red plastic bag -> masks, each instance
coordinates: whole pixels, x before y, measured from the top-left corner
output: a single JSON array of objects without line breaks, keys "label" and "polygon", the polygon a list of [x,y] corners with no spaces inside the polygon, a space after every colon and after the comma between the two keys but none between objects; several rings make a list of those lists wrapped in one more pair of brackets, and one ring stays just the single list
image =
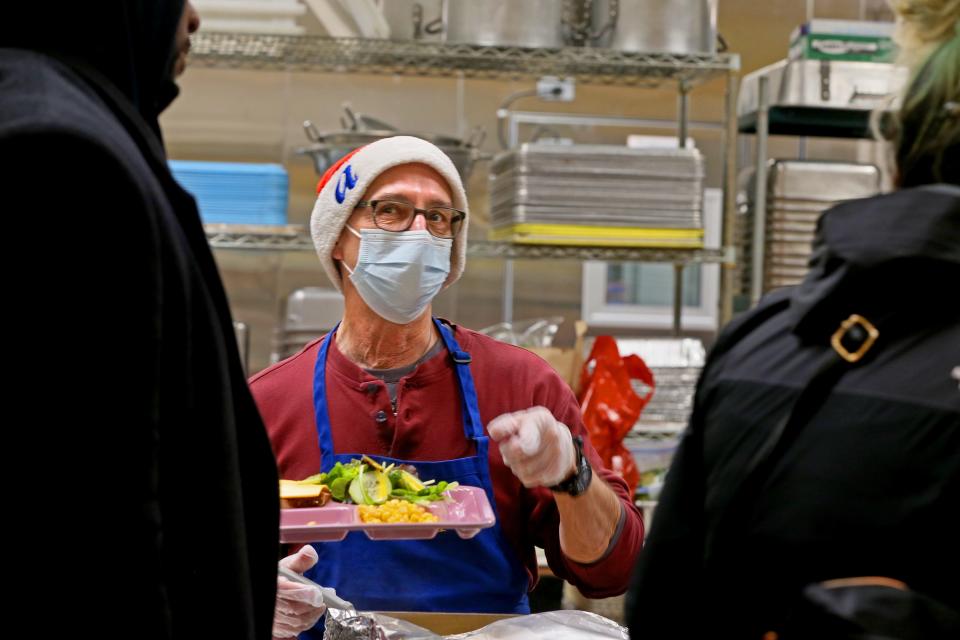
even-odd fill
[{"label": "red plastic bag", "polygon": [[[637,421],[642,410],[653,395],[655,384],[652,372],[638,356],[633,355],[621,358],[615,340],[610,336],[601,336],[596,338],[589,357],[584,364],[581,376],[581,391],[579,397],[583,419],[592,443],[598,452],[606,467],[616,472],[626,480],[632,496],[640,480],[640,476],[633,458],[622,442]],[[640,380],[643,396],[639,395],[634,390],[631,379]]]}]

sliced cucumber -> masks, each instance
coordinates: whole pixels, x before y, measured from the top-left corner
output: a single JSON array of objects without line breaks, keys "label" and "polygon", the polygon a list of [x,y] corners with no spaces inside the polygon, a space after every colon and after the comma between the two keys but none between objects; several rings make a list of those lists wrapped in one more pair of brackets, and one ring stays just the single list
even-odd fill
[{"label": "sliced cucumber", "polygon": [[387,501],[393,488],[387,475],[381,471],[368,471],[361,474],[359,478],[362,493],[365,499],[367,504],[379,505]]},{"label": "sliced cucumber", "polygon": [[365,474],[361,471],[359,475],[352,481],[350,483],[348,490],[349,497],[356,504],[367,504],[362,488],[362,482]]}]

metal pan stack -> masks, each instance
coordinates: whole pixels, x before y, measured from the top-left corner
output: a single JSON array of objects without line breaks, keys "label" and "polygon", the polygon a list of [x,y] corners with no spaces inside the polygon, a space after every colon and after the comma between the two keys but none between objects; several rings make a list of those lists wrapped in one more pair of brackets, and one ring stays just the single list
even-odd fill
[{"label": "metal pan stack", "polygon": [[308,343],[332,330],[342,318],[344,310],[343,296],[338,290],[316,287],[305,287],[293,291],[286,300],[284,316],[279,327],[275,330],[274,347],[270,360],[275,363],[297,353]]},{"label": "metal pan stack", "polygon": [[[636,433],[653,432],[674,432],[682,430],[686,426],[693,408],[693,400],[697,381],[705,362],[706,352],[702,342],[696,339],[657,338],[653,339],[618,339],[617,342],[621,355],[635,354],[641,357],[653,373],[655,389],[650,401],[643,410],[635,427]],[[642,396],[647,393],[640,381],[632,380],[635,391]]]},{"label": "metal pan stack", "polygon": [[[877,194],[880,188],[880,171],[875,165],[835,162],[791,160],[772,160],[768,167],[767,200],[765,234],[763,291],[799,284],[806,275],[817,222],[823,211],[844,200],[866,197]],[[747,171],[741,178],[740,210],[741,264],[742,291],[750,291],[753,244],[754,197],[755,193],[753,171]]]},{"label": "metal pan stack", "polygon": [[496,239],[533,242],[555,240],[593,244],[623,244],[639,246],[702,246],[702,217],[704,168],[702,155],[694,149],[633,148],[609,145],[567,145],[543,143],[529,143],[498,155],[492,164],[490,189],[492,225]]},{"label": "metal pan stack", "polygon": [[655,392],[649,403],[644,409],[637,424],[641,429],[654,430],[660,429],[665,431],[680,430],[687,425],[693,406],[693,401],[696,385],[702,366],[650,367],[656,384]]}]

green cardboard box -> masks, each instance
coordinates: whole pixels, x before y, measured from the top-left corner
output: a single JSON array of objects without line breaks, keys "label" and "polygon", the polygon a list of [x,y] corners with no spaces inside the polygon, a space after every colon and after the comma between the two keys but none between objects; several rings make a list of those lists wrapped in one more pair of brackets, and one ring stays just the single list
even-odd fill
[{"label": "green cardboard box", "polygon": [[896,47],[892,39],[894,23],[816,19],[794,29],[790,39],[789,58],[794,59],[827,60],[873,62],[892,62],[896,55]]}]

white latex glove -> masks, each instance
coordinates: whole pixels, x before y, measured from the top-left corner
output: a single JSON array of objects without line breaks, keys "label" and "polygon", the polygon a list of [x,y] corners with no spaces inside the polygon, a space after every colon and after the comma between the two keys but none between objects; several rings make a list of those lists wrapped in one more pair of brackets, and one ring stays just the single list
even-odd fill
[{"label": "white latex glove", "polygon": [[498,444],[504,462],[525,487],[552,486],[568,478],[576,468],[576,452],[570,431],[567,426],[556,420],[549,410],[540,405],[526,410],[500,415],[488,425],[489,436]]},{"label": "white latex glove", "polygon": [[[322,593],[317,587],[300,584],[278,576],[275,611],[272,634],[274,639],[292,638],[314,626],[326,610]],[[318,559],[316,550],[310,545],[306,545],[297,552],[280,560],[281,565],[295,572],[302,574],[314,566]]]}]

